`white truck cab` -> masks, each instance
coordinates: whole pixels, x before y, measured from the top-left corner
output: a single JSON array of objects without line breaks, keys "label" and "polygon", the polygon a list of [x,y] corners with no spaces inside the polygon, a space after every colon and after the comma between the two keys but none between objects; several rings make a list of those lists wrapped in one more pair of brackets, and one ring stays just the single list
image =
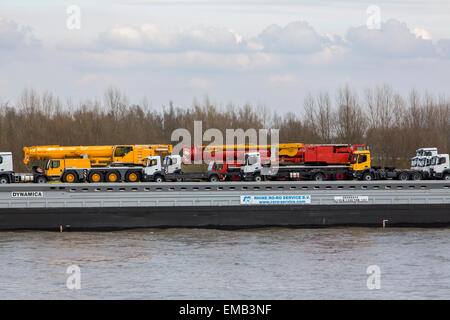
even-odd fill
[{"label": "white truck cab", "polygon": [[409,169],[413,170],[417,170],[415,171],[419,170],[419,157],[416,156],[416,157],[411,158],[411,168]]},{"label": "white truck cab", "polygon": [[13,172],[13,165],[12,152],[0,152],[0,172]]},{"label": "white truck cab", "polygon": [[437,155],[438,153],[437,148],[433,147],[428,147],[426,148],[421,148],[416,150],[417,166],[416,170],[421,171],[424,177],[430,177],[431,173],[430,169],[432,157]]},{"label": "white truck cab", "polygon": [[430,171],[433,177],[440,178],[442,178],[446,180],[450,180],[450,169],[449,154],[439,154],[437,155],[432,157],[430,167]]},{"label": "white truck cab", "polygon": [[146,158],[144,168],[144,174],[147,176],[153,176],[158,173],[161,173],[161,157],[159,156],[151,156]]},{"label": "white truck cab", "polygon": [[437,151],[438,152],[436,147],[428,147],[426,148],[421,148],[416,150],[416,157],[425,157],[429,156],[429,157],[437,155]]},{"label": "white truck cab", "polygon": [[245,153],[244,158],[244,164],[245,165],[241,166],[241,171],[243,174],[254,173],[260,170],[261,170],[262,166],[260,154],[259,152],[248,152],[250,153]]},{"label": "white truck cab", "polygon": [[161,182],[165,180],[165,175],[175,173],[181,172],[181,157],[178,155],[169,155],[165,157],[162,164],[160,156],[151,156],[146,158],[144,168],[143,167],[144,179],[146,181],[150,181]]},{"label": "white truck cab", "polygon": [[181,156],[179,155],[169,155],[164,158],[164,166],[165,174],[169,174],[182,172],[181,171]]}]

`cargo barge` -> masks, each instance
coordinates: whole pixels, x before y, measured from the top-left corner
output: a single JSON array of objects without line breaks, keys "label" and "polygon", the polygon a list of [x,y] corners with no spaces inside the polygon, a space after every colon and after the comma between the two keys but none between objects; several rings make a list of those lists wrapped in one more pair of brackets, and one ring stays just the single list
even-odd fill
[{"label": "cargo barge", "polygon": [[158,228],[181,227],[237,229],[242,228],[273,227],[319,227],[342,226],[399,227],[450,227],[450,181],[373,181],[369,182],[355,181],[331,182],[275,182],[169,183],[110,183],[70,184],[64,183],[0,185],[0,230],[37,230],[72,231],[94,230],[99,231],[138,228]]}]

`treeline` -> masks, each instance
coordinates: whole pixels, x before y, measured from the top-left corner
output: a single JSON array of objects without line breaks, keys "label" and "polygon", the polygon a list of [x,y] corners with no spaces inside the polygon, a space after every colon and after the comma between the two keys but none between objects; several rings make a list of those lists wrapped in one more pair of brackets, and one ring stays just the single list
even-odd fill
[{"label": "treeline", "polygon": [[22,163],[24,146],[57,144],[64,145],[136,144],[159,143],[177,143],[170,141],[172,132],[181,127],[193,131],[194,120],[202,121],[203,130],[215,127],[225,133],[225,129],[276,128],[280,130],[280,142],[368,144],[371,150],[374,164],[409,167],[411,157],[419,147],[434,146],[444,153],[450,152],[450,99],[445,96],[437,96],[412,90],[407,96],[400,95],[387,84],[358,93],[346,86],[332,93],[324,92],[308,96],[296,112],[282,114],[266,107],[246,105],[238,107],[232,105],[216,106],[207,99],[201,103],[195,101],[191,107],[175,107],[171,104],[160,111],[154,109],[145,101],[139,104],[130,104],[126,96],[117,89],[108,88],[102,101],[90,100],[77,104],[67,101],[63,102],[50,93],[40,94],[32,90],[25,90],[15,105],[5,102],[0,103],[0,151],[13,151],[15,171],[28,170]]}]

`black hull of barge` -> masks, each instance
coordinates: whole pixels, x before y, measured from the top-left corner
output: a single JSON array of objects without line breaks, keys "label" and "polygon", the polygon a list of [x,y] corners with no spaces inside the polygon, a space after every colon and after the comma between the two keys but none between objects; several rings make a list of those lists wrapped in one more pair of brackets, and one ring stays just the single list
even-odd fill
[{"label": "black hull of barge", "polygon": [[74,231],[107,231],[140,228],[202,228],[235,229],[273,227],[318,228],[340,226],[382,227],[384,219],[386,227],[450,227],[450,204],[425,204],[357,205],[349,204],[345,205],[255,206],[210,206],[194,207],[190,206],[182,207],[106,207],[84,208],[6,208],[0,209],[0,230],[31,230]]}]

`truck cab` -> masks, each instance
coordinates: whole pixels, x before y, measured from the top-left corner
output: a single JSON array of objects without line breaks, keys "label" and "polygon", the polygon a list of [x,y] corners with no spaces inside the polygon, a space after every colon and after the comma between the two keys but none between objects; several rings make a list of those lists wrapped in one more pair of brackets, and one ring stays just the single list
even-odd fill
[{"label": "truck cab", "polygon": [[250,179],[256,181],[260,181],[262,180],[261,171],[263,167],[262,166],[261,157],[259,152],[249,152],[244,154],[244,162],[242,166],[240,167],[240,171],[241,175],[244,180],[248,180]]},{"label": "truck cab", "polygon": [[13,174],[14,174],[13,170],[13,166],[12,153],[10,152],[0,152],[0,183],[2,184],[6,184],[11,182]]},{"label": "truck cab", "polygon": [[411,165],[410,169],[413,170],[419,170],[419,166],[418,165],[419,161],[419,157],[415,156],[416,157],[411,158]]},{"label": "truck cab", "polygon": [[352,168],[354,172],[362,172],[367,169],[371,169],[371,160],[370,151],[368,150],[364,150],[362,151],[355,151],[353,154],[353,158],[350,165]]},{"label": "truck cab", "polygon": [[149,181],[161,182],[165,180],[165,176],[171,174],[181,173],[181,157],[178,155],[169,155],[165,157],[161,165],[161,156],[152,156],[146,157],[144,164],[143,172],[144,180]]},{"label": "truck cab", "polygon": [[164,158],[164,163],[163,163],[165,175],[166,174],[181,173],[181,156],[179,155],[169,155]]},{"label": "truck cab", "polygon": [[8,173],[13,172],[13,164],[12,153],[10,152],[0,152],[0,172],[3,173]]},{"label": "truck cab", "polygon": [[241,166],[240,170],[244,175],[250,173],[256,173],[261,170],[262,166],[260,154],[259,152],[248,152],[250,153],[245,153],[244,158],[244,162],[243,166]]},{"label": "truck cab", "polygon": [[423,177],[425,178],[429,178],[431,175],[431,170],[430,172],[431,166],[432,156],[422,156],[424,157],[420,157],[418,161],[418,171],[420,171],[421,172]]},{"label": "truck cab", "polygon": [[446,180],[450,180],[450,171],[449,154],[439,154],[437,155],[432,157],[430,165],[430,173],[431,177],[433,177]]},{"label": "truck cab", "polygon": [[350,164],[351,169],[352,169],[354,177],[365,180],[372,180],[374,176],[373,170],[371,166],[371,156],[369,150],[362,150],[360,151],[354,151]]},{"label": "truck cab", "polygon": [[86,158],[79,159],[75,158],[74,159],[70,158],[62,159],[48,159],[45,169],[45,173],[49,180],[57,180],[61,179],[65,174],[67,177],[67,182],[76,182],[79,177],[74,172],[70,172],[70,169],[76,170],[80,168],[88,169],[91,168],[91,163],[90,159]]},{"label": "truck cab", "polygon": [[426,177],[430,177],[430,169],[431,161],[432,157],[437,156],[438,152],[436,147],[429,147],[425,148],[420,148],[416,150],[417,166],[416,170],[421,172],[423,177],[428,178]]},{"label": "truck cab", "polygon": [[143,180],[146,181],[152,181],[161,182],[163,181],[162,174],[161,157],[159,156],[151,156],[145,158],[143,172]]},{"label": "truck cab", "polygon": [[436,156],[438,151],[436,147],[428,147],[426,148],[421,148],[416,150],[416,156],[419,157],[427,157]]},{"label": "truck cab", "polygon": [[119,164],[137,166],[145,165],[146,159],[149,157],[164,153],[168,153],[172,152],[172,145],[118,145],[114,147],[112,160],[114,164]]}]

